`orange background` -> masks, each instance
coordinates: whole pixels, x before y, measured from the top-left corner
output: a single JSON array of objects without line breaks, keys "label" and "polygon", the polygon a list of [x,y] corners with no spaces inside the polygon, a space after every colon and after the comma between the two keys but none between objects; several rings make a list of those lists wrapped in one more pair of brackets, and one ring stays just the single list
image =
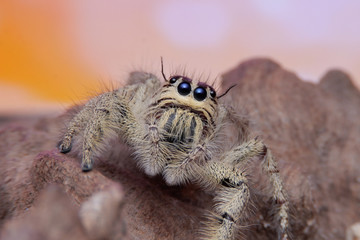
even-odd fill
[{"label": "orange background", "polygon": [[125,1],[119,0],[103,1],[87,0],[89,1],[3,0],[0,4],[0,115],[19,114],[36,114],[53,111],[61,111],[69,104],[79,101],[102,89],[110,81],[122,81],[130,71],[138,69],[154,72],[160,76],[160,56],[164,57],[165,67],[167,75],[185,67],[187,72],[208,75],[214,79],[244,60],[253,57],[271,57],[286,68],[297,73],[301,78],[311,81],[318,81],[327,70],[334,67],[347,71],[360,87],[360,1],[279,1],[241,1],[183,0]]}]

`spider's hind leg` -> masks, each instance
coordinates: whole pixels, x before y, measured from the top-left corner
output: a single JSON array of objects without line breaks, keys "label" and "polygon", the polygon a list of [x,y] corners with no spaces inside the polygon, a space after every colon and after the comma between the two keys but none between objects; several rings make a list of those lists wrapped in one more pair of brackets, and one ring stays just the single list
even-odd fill
[{"label": "spider's hind leg", "polygon": [[272,155],[271,151],[264,145],[265,152],[265,156],[262,164],[262,168],[267,174],[271,184],[272,188],[272,197],[275,203],[276,209],[277,207],[276,219],[279,223],[278,234],[278,238],[282,240],[286,240],[290,238],[289,233],[289,202],[286,190],[284,189],[282,181],[277,167],[277,163]]}]

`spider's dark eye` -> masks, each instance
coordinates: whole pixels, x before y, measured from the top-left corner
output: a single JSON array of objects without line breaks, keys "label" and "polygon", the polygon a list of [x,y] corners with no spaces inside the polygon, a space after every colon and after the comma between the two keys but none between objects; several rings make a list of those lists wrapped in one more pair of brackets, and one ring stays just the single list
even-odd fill
[{"label": "spider's dark eye", "polygon": [[178,91],[180,94],[184,96],[189,94],[191,91],[191,86],[190,84],[186,82],[183,82],[179,84],[177,90],[178,88]]},{"label": "spider's dark eye", "polygon": [[214,98],[216,97],[216,93],[215,90],[211,89],[210,90],[210,95],[213,99]]},{"label": "spider's dark eye", "polygon": [[205,99],[207,95],[207,94],[206,90],[202,87],[197,87],[194,91],[194,98],[199,101],[201,101]]},{"label": "spider's dark eye", "polygon": [[171,77],[169,81],[172,85],[173,84],[180,78],[178,77]]}]

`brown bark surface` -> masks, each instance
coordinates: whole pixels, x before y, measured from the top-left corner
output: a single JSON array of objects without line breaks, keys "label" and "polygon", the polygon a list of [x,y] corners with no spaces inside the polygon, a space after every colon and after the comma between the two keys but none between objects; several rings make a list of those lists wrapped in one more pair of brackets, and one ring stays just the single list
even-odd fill
[{"label": "brown bark surface", "polygon": [[[170,187],[165,184],[161,177],[150,178],[139,170],[131,156],[131,150],[116,139],[111,143],[112,147],[97,160],[93,171],[86,173],[81,172],[79,158],[76,153],[62,154],[55,148],[65,122],[68,117],[65,113],[61,117],[7,123],[0,125],[0,239],[194,239],[204,219],[204,213],[212,207],[211,194],[203,192],[197,185]],[[275,62],[265,59],[257,59],[245,62],[223,75],[223,89],[238,84],[222,100],[233,107],[249,121],[251,135],[260,136],[272,150],[278,161],[281,175],[290,194],[291,210],[291,226],[294,239],[344,239],[346,227],[360,220],[360,94],[346,74],[336,70],[329,71],[318,84],[301,81],[295,74],[285,70]],[[253,206],[242,235],[238,239],[276,239],[276,228],[272,220],[274,211],[269,197],[266,177],[258,167],[259,161],[254,161],[249,168],[253,190]]]}]

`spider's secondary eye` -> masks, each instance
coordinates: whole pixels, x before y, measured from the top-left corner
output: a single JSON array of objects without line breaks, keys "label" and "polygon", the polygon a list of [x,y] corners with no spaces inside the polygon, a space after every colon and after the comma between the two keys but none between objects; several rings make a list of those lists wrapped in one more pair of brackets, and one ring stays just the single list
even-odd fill
[{"label": "spider's secondary eye", "polygon": [[213,99],[214,98],[216,97],[216,93],[215,90],[211,89],[210,90],[210,95]]},{"label": "spider's secondary eye", "polygon": [[191,91],[191,86],[190,84],[186,82],[183,82],[179,84],[177,90],[178,88],[178,91],[180,94],[184,96],[189,94]]},{"label": "spider's secondary eye", "polygon": [[174,83],[180,78],[178,77],[171,77],[169,81],[172,85]]},{"label": "spider's secondary eye", "polygon": [[202,87],[197,87],[194,91],[194,98],[199,101],[201,101],[205,99],[207,95],[207,94],[206,90]]}]

